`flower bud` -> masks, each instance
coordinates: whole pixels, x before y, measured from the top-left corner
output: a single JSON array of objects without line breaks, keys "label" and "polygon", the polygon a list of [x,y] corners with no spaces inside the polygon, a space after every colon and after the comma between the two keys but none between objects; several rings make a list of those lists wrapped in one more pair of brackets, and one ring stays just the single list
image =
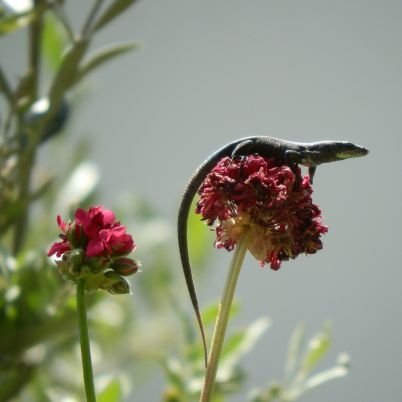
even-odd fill
[{"label": "flower bud", "polygon": [[111,266],[115,272],[123,276],[128,276],[133,274],[137,272],[139,268],[139,263],[138,263],[134,260],[130,258],[124,257],[120,258],[119,258],[112,263]]},{"label": "flower bud", "polygon": [[66,238],[69,243],[72,247],[73,249],[76,248],[85,248],[87,240],[84,237],[82,232],[82,228],[74,221],[73,222],[69,224],[66,230]]},{"label": "flower bud", "polygon": [[104,274],[106,280],[105,280],[101,287],[109,292],[109,293],[114,294],[129,294],[130,292],[130,285],[127,280],[122,277],[115,272],[113,271],[109,271]]}]

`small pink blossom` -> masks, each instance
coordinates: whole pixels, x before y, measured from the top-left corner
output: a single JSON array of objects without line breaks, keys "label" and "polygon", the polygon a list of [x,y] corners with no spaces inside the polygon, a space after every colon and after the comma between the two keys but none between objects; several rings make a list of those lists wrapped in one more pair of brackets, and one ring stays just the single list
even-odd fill
[{"label": "small pink blossom", "polygon": [[56,256],[56,257],[60,257],[65,253],[71,250],[71,245],[68,239],[67,238],[67,233],[70,228],[71,224],[66,224],[58,214],[57,219],[57,223],[62,232],[63,233],[58,236],[63,240],[59,242],[55,242],[50,248],[47,254],[47,256],[57,255]]},{"label": "small pink blossom", "polygon": [[[88,277],[88,268],[93,271],[93,281],[97,287],[106,289],[113,293],[117,292],[115,287],[127,288],[126,280],[119,275],[125,276],[136,272],[139,266],[137,262],[126,257],[130,253],[135,250],[136,245],[131,235],[126,232],[126,227],[116,220],[113,212],[101,206],[95,206],[87,210],[80,208],[75,211],[73,222],[64,222],[61,217],[57,215],[57,223],[62,233],[59,236],[62,240],[53,244],[46,255],[50,256],[54,255],[62,259],[57,262],[59,269],[67,279],[76,280],[83,271]],[[111,272],[115,272],[111,281]],[[99,275],[103,275],[103,279],[99,279]],[[119,278],[121,278],[121,284],[118,283]],[[117,270],[122,270],[121,275]],[[108,289],[109,284],[112,288]]]},{"label": "small pink blossom", "polygon": [[50,248],[47,254],[47,256],[57,255],[56,256],[56,257],[60,257],[65,253],[71,250],[71,247],[69,243],[66,239],[64,239],[60,242],[55,242]]},{"label": "small pink blossom", "polygon": [[81,208],[77,209],[75,213],[75,220],[78,224],[82,226],[84,232],[89,238],[93,237],[97,235],[101,229],[113,227],[112,226],[115,222],[115,216],[112,211],[107,209],[102,206],[96,206],[92,207],[87,211]]},{"label": "small pink blossom", "polygon": [[102,229],[96,234],[98,235],[91,237],[86,250],[86,254],[88,257],[113,255],[125,255],[134,250],[135,246],[132,236],[126,233],[126,228],[121,225],[110,228]]}]

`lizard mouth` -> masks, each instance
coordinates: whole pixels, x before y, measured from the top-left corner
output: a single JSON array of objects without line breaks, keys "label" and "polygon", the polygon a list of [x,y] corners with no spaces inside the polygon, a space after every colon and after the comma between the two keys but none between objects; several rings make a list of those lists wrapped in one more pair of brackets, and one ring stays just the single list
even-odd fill
[{"label": "lizard mouth", "polygon": [[367,155],[369,153],[368,149],[365,148],[357,145],[353,145],[353,147],[349,149],[345,149],[336,153],[336,156],[340,159],[345,159],[363,156]]}]

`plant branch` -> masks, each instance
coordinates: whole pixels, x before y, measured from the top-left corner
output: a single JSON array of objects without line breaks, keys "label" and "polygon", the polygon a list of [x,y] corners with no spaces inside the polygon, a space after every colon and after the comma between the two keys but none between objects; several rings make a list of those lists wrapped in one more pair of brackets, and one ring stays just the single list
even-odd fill
[{"label": "plant branch", "polygon": [[12,105],[14,102],[14,96],[12,90],[10,86],[3,70],[1,66],[0,67],[0,92],[1,90],[4,94],[9,104]]},{"label": "plant branch", "polygon": [[[38,14],[29,27],[28,69],[30,78],[29,94],[32,102],[38,97],[40,71],[41,49],[43,26],[43,9],[41,9],[42,0],[35,0],[35,6],[38,10]],[[21,137],[21,148],[20,150],[18,172],[19,199],[24,200],[29,196],[32,169],[36,158],[36,153],[37,141],[31,142],[23,149],[23,141]],[[21,250],[26,236],[29,217],[29,202],[21,210],[20,216],[15,225],[13,251],[15,255]],[[25,129],[18,123],[17,132],[20,135],[25,135]],[[35,139],[39,136],[35,134]]]},{"label": "plant branch", "polygon": [[2,137],[6,138],[11,126],[12,119],[15,106],[14,94],[9,83],[5,74],[1,66],[0,67],[0,92],[3,92],[7,101],[8,105],[8,109],[7,116],[5,120],[4,126],[1,127]]},{"label": "plant branch", "polygon": [[68,36],[71,43],[75,42],[74,41],[75,35],[71,25],[67,17],[64,12],[64,10],[60,4],[56,2],[52,2],[51,6],[55,15],[63,26]]},{"label": "plant branch", "polygon": [[33,20],[29,28],[29,48],[28,53],[29,67],[29,71],[32,78],[31,83],[31,95],[33,100],[35,100],[38,94],[39,82],[40,71],[41,51],[41,42],[43,27],[43,10],[40,10],[41,0],[35,0],[35,6],[38,11],[38,15]]},{"label": "plant branch", "polygon": [[88,15],[81,32],[82,32],[82,37],[86,37],[89,36],[90,31],[92,27],[94,20],[104,1],[105,0],[96,0],[91,10]]}]

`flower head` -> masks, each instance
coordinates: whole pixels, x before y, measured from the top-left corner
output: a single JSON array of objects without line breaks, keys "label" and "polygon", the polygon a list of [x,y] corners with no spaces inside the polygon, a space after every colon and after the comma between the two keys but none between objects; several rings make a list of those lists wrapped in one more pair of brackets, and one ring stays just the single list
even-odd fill
[{"label": "flower head", "polygon": [[313,190],[308,176],[302,178],[300,167],[278,164],[274,159],[255,155],[239,158],[223,158],[209,174],[199,189],[200,200],[197,204],[196,212],[202,215],[204,220],[211,226],[217,220],[215,247],[232,250],[246,227],[250,230],[248,249],[263,265],[268,262],[273,270],[280,269],[281,262],[295,257],[301,253],[311,254],[322,248],[321,235],[327,232],[327,227],[322,224],[321,212],[318,206],[313,204],[311,195]]},{"label": "flower head", "polygon": [[59,235],[61,241],[54,243],[50,248],[47,255],[62,258],[56,262],[63,276],[75,282],[79,277],[86,276],[87,280],[87,287],[91,289],[105,289],[112,293],[129,293],[128,283],[123,277],[138,271],[139,263],[126,256],[134,250],[136,246],[131,235],[126,232],[126,227],[116,220],[113,212],[101,206],[95,206],[85,210],[81,208],[76,210],[73,222],[64,222],[61,217],[57,215],[57,223],[62,233]]}]

